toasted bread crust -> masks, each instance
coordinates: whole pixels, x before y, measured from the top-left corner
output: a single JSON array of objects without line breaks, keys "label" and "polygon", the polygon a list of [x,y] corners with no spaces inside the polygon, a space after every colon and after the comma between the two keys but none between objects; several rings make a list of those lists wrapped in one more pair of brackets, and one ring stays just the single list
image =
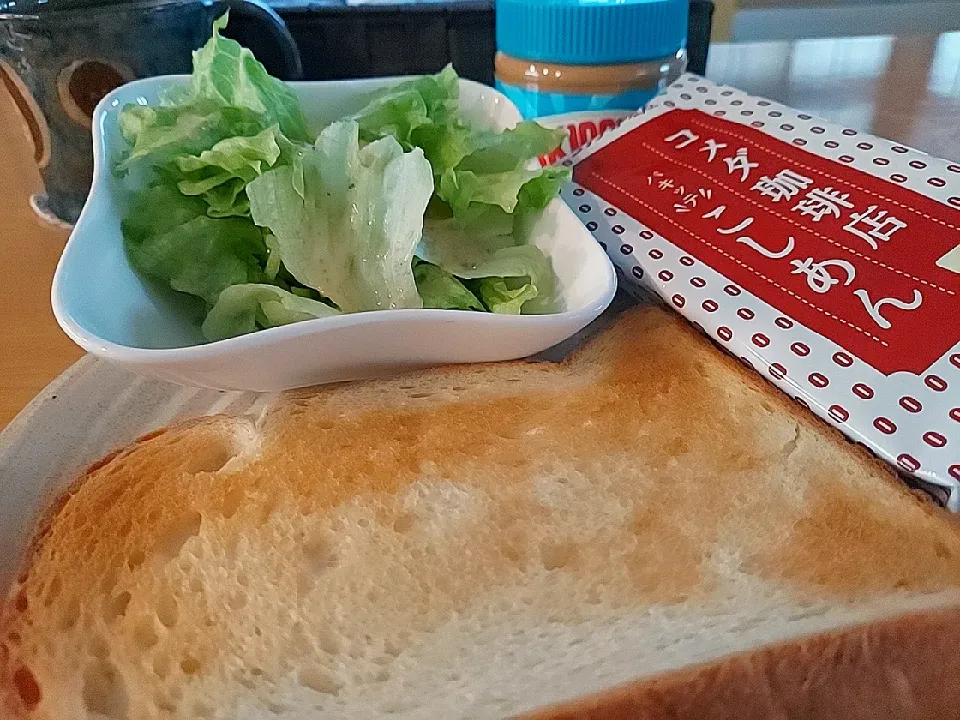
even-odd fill
[{"label": "toasted bread crust", "polygon": [[[16,585],[21,587],[26,583],[34,561],[47,541],[58,517],[68,502],[90,478],[136,451],[145,444],[169,432],[187,432],[190,428],[203,423],[216,422],[217,418],[195,418],[178,423],[175,427],[158,428],[136,438],[126,447],[113,450],[89,465],[82,474],[70,481],[65,488],[56,495],[50,505],[41,511],[36,521],[36,529],[22,555]],[[17,635],[14,631],[11,638],[11,629],[26,611],[25,607],[19,596],[11,593],[4,604],[0,606],[0,705],[1,717],[17,720],[25,720],[30,715],[22,700],[24,679],[17,677],[18,668],[14,666],[10,645],[16,645]]]},{"label": "toasted bread crust", "polygon": [[720,661],[635,682],[598,695],[521,716],[521,720],[803,720],[946,720],[960,717],[960,610],[952,608],[885,620],[763,648]]}]

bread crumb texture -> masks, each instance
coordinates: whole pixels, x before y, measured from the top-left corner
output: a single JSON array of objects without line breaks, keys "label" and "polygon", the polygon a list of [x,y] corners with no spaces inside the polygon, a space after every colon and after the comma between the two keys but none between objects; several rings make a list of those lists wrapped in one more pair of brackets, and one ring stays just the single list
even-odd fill
[{"label": "bread crumb texture", "polygon": [[651,309],[632,312],[568,362],[471,366],[292,394],[258,422],[237,416],[204,419],[154,434],[91,470],[44,519],[0,622],[0,681],[9,717],[51,720],[148,720],[156,718],[498,718],[615,685],[631,678],[716,658],[743,649],[955,598],[960,579],[960,539],[952,522],[904,493],[890,473],[765,386],[668,313]]}]

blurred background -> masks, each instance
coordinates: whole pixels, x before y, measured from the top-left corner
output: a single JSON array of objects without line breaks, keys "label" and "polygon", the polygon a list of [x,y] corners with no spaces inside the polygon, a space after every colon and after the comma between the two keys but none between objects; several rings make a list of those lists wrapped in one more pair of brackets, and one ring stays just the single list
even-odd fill
[{"label": "blurred background", "polygon": [[[347,77],[395,72],[431,71],[447,60],[453,60],[460,73],[481,81],[493,79],[494,24],[492,0],[411,0],[402,3],[380,0],[274,0],[270,3],[285,18],[300,47],[307,78]],[[857,37],[938,35],[960,30],[960,0],[713,0],[691,0],[689,46],[692,70],[703,73],[706,43],[747,43]],[[795,47],[809,57],[805,66],[828,64],[831,69],[839,69],[846,61],[825,42]],[[886,57],[880,43],[865,43],[852,54],[870,56],[869,63],[883,63]],[[937,59],[938,73],[944,73],[944,62],[953,59],[956,72],[957,49],[949,41]],[[232,30],[241,41],[255,29],[244,23]],[[733,62],[756,65],[743,57]],[[730,62],[725,62],[723,71],[730,71]]]},{"label": "blurred background", "polygon": [[[823,115],[836,122],[908,144],[941,156],[960,157],[958,138],[960,79],[960,0],[691,0],[688,36],[689,69],[720,82]],[[315,79],[430,72],[451,60],[462,75],[487,83],[493,81],[494,15],[492,0],[414,0],[401,4],[379,0],[273,0],[272,4],[286,20],[300,48],[306,78]],[[241,42],[255,43],[256,26],[242,21],[233,31]]]}]

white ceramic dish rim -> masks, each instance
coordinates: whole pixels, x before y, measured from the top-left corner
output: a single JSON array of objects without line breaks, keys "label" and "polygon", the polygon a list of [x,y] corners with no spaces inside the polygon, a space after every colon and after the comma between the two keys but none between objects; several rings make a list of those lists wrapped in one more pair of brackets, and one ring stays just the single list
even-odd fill
[{"label": "white ceramic dish rim", "polygon": [[[82,348],[110,360],[157,366],[179,365],[186,361],[218,358],[229,352],[272,345],[277,341],[295,339],[322,331],[357,325],[434,318],[448,322],[459,322],[467,311],[438,309],[404,309],[372,311],[334,316],[304,321],[209,343],[170,348],[142,348],[114,343],[89,332],[77,323],[61,299],[60,284],[65,264],[70,261],[75,237],[84,226],[88,209],[98,199],[98,192],[108,180],[109,160],[106,156],[103,125],[106,113],[119,91],[168,80],[183,80],[186,76],[173,75],[136,80],[111,92],[98,103],[93,116],[94,172],[88,199],[58,262],[51,290],[51,303],[56,320],[67,335]],[[536,315],[501,315],[471,312],[470,322],[519,329],[534,322],[541,326],[567,326],[580,319],[596,317],[611,302],[616,290],[615,272],[611,264],[605,265],[606,287],[594,300],[581,307],[556,313]],[[293,87],[322,85],[327,81],[301,81],[288,83]],[[492,88],[483,86],[483,91],[499,96],[500,101],[513,105],[507,98]],[[369,79],[373,81],[401,81],[403,77]],[[469,84],[478,85],[472,81],[460,80]]]}]

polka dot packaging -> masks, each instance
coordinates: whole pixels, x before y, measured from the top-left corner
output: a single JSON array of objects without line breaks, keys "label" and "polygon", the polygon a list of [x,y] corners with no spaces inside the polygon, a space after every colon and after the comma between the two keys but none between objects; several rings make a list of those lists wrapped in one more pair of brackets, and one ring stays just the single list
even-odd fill
[{"label": "polka dot packaging", "polygon": [[611,256],[624,283],[655,292],[743,362],[858,443],[865,445],[956,512],[960,505],[960,166],[686,74],[640,113],[580,152],[575,159],[574,180],[563,196]]}]

